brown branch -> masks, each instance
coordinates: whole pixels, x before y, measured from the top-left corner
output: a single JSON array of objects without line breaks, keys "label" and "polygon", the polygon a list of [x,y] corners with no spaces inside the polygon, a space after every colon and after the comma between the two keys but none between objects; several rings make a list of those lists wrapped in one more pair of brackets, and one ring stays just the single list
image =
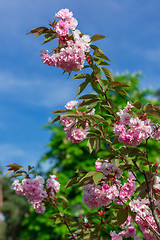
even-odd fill
[{"label": "brown branch", "polygon": [[149,174],[145,171],[143,171],[143,174],[145,178],[147,189],[147,191],[149,199],[150,204],[150,208],[152,212],[152,214],[157,225],[159,233],[160,233],[160,221],[158,217],[157,212],[155,208],[153,197],[150,185],[150,181],[148,175]]},{"label": "brown branch", "polygon": [[63,219],[66,217],[62,214],[61,214],[55,202],[52,203],[52,204],[56,209],[60,215],[62,222],[67,228],[73,239],[76,240],[76,239],[70,228],[67,223],[66,219]]},{"label": "brown branch", "polygon": [[[154,230],[154,228],[151,223],[150,223],[146,217],[144,219],[138,214],[137,214],[148,226],[149,228],[155,235],[158,240],[160,239],[160,233],[157,232],[155,228]],[[127,194],[117,182],[115,180],[115,183],[124,193],[130,202],[132,202],[131,198],[127,195]],[[119,199],[122,203],[126,205],[120,198]]]}]

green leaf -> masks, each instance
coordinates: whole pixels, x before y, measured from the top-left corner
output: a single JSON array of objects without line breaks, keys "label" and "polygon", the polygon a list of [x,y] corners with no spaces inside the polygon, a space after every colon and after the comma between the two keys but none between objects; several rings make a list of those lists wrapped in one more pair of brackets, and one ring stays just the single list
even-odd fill
[{"label": "green leaf", "polygon": [[98,105],[97,104],[97,100],[95,99],[86,99],[82,101],[78,106],[78,108],[80,108],[84,106],[87,106],[94,103],[94,106]]},{"label": "green leaf", "polygon": [[99,97],[95,94],[86,94],[88,95],[84,95],[78,98],[81,99],[90,99],[94,98],[95,99],[99,99]]},{"label": "green leaf", "polygon": [[96,34],[94,34],[91,38],[91,42],[92,42],[106,38],[104,35]]},{"label": "green leaf", "polygon": [[[5,176],[11,172],[14,171],[15,172],[19,170],[19,169],[23,169],[24,170],[24,168],[20,165],[16,163],[11,164],[5,166],[7,167],[10,167],[6,173]],[[24,172],[25,172],[26,171],[24,171]]]},{"label": "green leaf", "polygon": [[55,222],[53,223],[57,224],[61,223],[61,218],[58,216],[55,220]]},{"label": "green leaf", "polygon": [[63,196],[61,196],[57,198],[62,201],[63,206],[63,210],[67,208],[68,207],[68,203],[67,199]]},{"label": "green leaf", "polygon": [[77,90],[77,92],[76,96],[80,94],[86,87],[90,81],[91,80],[87,79],[85,81],[80,84]]},{"label": "green leaf", "polygon": [[129,95],[125,90],[118,87],[114,87],[114,91],[122,95],[130,97],[129,96]]},{"label": "green leaf", "polygon": [[88,74],[76,74],[73,78],[73,79],[77,79],[90,78],[90,75]]},{"label": "green leaf", "polygon": [[96,172],[97,171],[89,171],[85,176],[80,179],[79,183],[80,183],[85,179],[91,178]]},{"label": "green leaf", "polygon": [[110,85],[111,86],[118,86],[129,87],[129,85],[125,83],[117,81],[113,81],[115,82],[111,82]]},{"label": "green leaf", "polygon": [[102,70],[105,76],[109,82],[113,82],[114,80],[114,78],[112,74],[109,69],[105,68],[106,67],[101,67]]},{"label": "green leaf", "polygon": [[65,187],[66,188],[70,187],[77,183],[77,181],[78,177],[73,177],[75,178],[70,179]]},{"label": "green leaf", "polygon": [[31,167],[29,164],[28,168],[28,172],[29,171],[35,167]]},{"label": "green leaf", "polygon": [[76,170],[76,173],[86,173],[89,172],[84,169],[80,168]]},{"label": "green leaf", "polygon": [[22,175],[21,173],[17,173],[13,174],[10,178],[9,176],[9,179],[15,178]]},{"label": "green leaf", "polygon": [[60,115],[57,116],[52,120],[51,124],[52,124],[60,119]]},{"label": "green leaf", "polygon": [[140,102],[136,102],[132,105],[136,108],[139,109],[141,109],[142,105]]},{"label": "green leaf", "polygon": [[102,175],[104,174],[100,172],[96,172],[93,176],[93,180],[95,184],[96,185],[97,185],[104,175]]},{"label": "green leaf", "polygon": [[91,116],[93,117],[93,118],[97,120],[105,120],[101,115],[95,114]]},{"label": "green leaf", "polygon": [[149,109],[148,114],[157,118],[160,119],[160,112],[157,112],[159,111],[152,109],[154,110],[150,110]]},{"label": "green leaf", "polygon": [[98,152],[101,147],[101,141],[98,137],[98,139],[96,139],[96,150],[94,151]]},{"label": "green leaf", "polygon": [[53,113],[63,113],[69,111],[67,109],[63,110],[64,109],[58,109],[52,112]]},{"label": "green leaf", "polygon": [[44,36],[45,38],[45,39],[43,43],[44,44],[45,44],[49,42],[58,37],[58,34],[56,33],[49,33]]},{"label": "green leaf", "polygon": [[[72,111],[73,112],[69,112],[62,115],[61,116],[69,117],[80,118],[80,116],[79,117],[80,114],[79,112],[79,115],[78,115]],[[81,116],[82,116],[82,115],[81,114]]]},{"label": "green leaf", "polygon": [[119,226],[124,223],[127,219],[128,218],[128,214],[127,210],[123,209],[121,209],[118,211],[117,218],[117,223]]},{"label": "green leaf", "polygon": [[90,46],[94,51],[93,55],[94,55],[108,61],[110,61],[110,60],[104,53],[100,48],[95,45],[90,45]]},{"label": "green leaf", "polygon": [[[31,30],[31,31],[26,34],[28,35],[29,34],[36,33],[41,32],[39,31],[44,32],[45,32],[49,30],[48,28],[44,27],[38,27]],[[52,31],[53,33],[53,30]]]},{"label": "green leaf", "polygon": [[93,59],[96,64],[99,65],[109,65],[107,62],[99,58],[95,58],[95,56]]},{"label": "green leaf", "polygon": [[154,109],[153,108],[152,104],[149,103],[144,106],[144,110],[147,111]]},{"label": "green leaf", "polygon": [[96,140],[93,138],[89,138],[87,142],[87,146],[90,153],[92,153],[93,150],[96,143]]},{"label": "green leaf", "polygon": [[113,114],[113,112],[112,108],[106,105],[101,105],[101,107],[102,107],[108,111],[112,114]]}]

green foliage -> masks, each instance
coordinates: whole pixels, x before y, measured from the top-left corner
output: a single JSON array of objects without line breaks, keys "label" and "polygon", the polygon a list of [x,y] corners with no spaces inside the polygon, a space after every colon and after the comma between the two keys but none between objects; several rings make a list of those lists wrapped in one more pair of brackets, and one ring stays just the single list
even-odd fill
[{"label": "green foliage", "polygon": [[2,222],[3,226],[4,236],[4,240],[9,240],[9,239],[13,240],[17,240],[21,239],[20,236],[21,234],[24,230],[23,226],[21,226],[22,221],[27,217],[29,211],[29,207],[27,202],[26,199],[16,194],[15,191],[12,190],[11,186],[11,182],[7,177],[3,177],[3,175],[0,179],[0,183],[2,183],[3,203],[2,208],[1,208],[4,218],[4,222]]},{"label": "green foliage", "polygon": [[[45,128],[51,130],[51,139],[48,145],[49,151],[43,155],[42,159],[38,162],[37,169],[40,174],[49,176],[51,174],[56,174],[61,185],[61,195],[67,199],[70,204],[66,209],[67,203],[64,199],[59,199],[64,213],[72,219],[73,226],[78,216],[82,215],[82,219],[86,215],[91,217],[93,221],[92,228],[95,230],[91,233],[94,235],[94,231],[98,231],[99,221],[99,214],[92,210],[89,214],[87,207],[83,205],[82,198],[82,186],[89,182],[93,182],[97,183],[103,176],[103,174],[95,172],[94,169],[95,159],[104,157],[111,160],[117,154],[108,147],[111,142],[120,148],[120,153],[128,158],[128,164],[121,164],[120,167],[123,170],[127,170],[126,172],[132,168],[131,159],[138,158],[143,166],[146,164],[146,159],[142,156],[141,151],[144,151],[145,147],[144,143],[141,144],[138,150],[132,147],[128,147],[128,150],[112,136],[108,135],[112,127],[110,119],[112,118],[113,108],[113,104],[115,107],[115,111],[119,111],[118,107],[123,109],[129,97],[124,94],[118,94],[117,87],[129,87],[128,92],[130,99],[139,112],[148,101],[152,105],[148,105],[148,111],[153,110],[152,104],[156,105],[156,102],[150,101],[147,98],[154,95],[153,91],[149,90],[140,91],[138,86],[140,75],[136,74],[128,75],[115,76],[113,82],[112,75],[106,76],[107,80],[110,77],[109,85],[114,90],[108,93],[108,99],[113,99],[110,102],[110,106],[106,105],[101,95],[97,94],[100,90],[95,86],[95,92],[85,95],[78,98],[84,100],[80,104],[79,108],[89,104],[89,110],[96,106],[96,115],[88,116],[94,118],[94,121],[102,122],[99,129],[93,129],[88,135],[89,139],[78,144],[74,144],[67,140],[62,127],[58,125],[46,126]],[[23,222],[23,226],[28,230],[22,234],[21,239],[29,240],[31,235],[33,239],[65,239],[66,227],[57,223],[60,221],[58,214],[56,220],[57,225],[53,225],[53,218],[46,221],[46,217],[51,215],[47,212],[43,215],[38,215],[31,210],[30,215]],[[113,215],[110,219],[106,216],[105,222],[110,221],[110,227],[102,228],[102,235],[107,236],[107,232],[111,231],[111,227],[115,227],[116,222],[114,222],[116,217],[119,225],[127,218],[128,213],[123,209],[118,206],[117,215]],[[149,150],[150,156],[150,161],[153,162],[158,161],[158,142],[150,140]],[[68,111],[59,109],[53,112],[56,113],[62,113],[66,112],[64,116],[73,116],[79,118],[73,111]],[[106,137],[108,136],[106,142],[101,142],[101,150],[98,142],[102,134]],[[51,166],[47,173],[43,173],[43,164],[48,164]],[[85,74],[78,74],[73,78],[84,78],[89,79],[89,76]],[[105,87],[106,80],[101,80],[102,83]],[[103,122],[107,125],[107,130],[103,126]],[[101,115],[99,115],[101,110],[103,111]],[[108,211],[112,212],[111,207]],[[108,70],[106,74],[110,74]],[[142,101],[144,105],[140,105]],[[141,176],[139,181],[142,181]],[[92,217],[92,212],[94,213]]]}]

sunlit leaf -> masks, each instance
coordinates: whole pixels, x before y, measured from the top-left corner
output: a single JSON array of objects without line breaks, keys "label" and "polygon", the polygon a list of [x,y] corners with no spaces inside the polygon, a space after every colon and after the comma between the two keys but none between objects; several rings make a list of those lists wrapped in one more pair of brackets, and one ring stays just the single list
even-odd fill
[{"label": "sunlit leaf", "polygon": [[65,187],[66,188],[70,187],[75,184],[77,183],[77,179],[79,178],[75,177],[69,180],[69,181]]},{"label": "sunlit leaf", "polygon": [[91,42],[92,42],[106,38],[104,35],[96,34],[94,34],[91,38]]},{"label": "sunlit leaf", "polygon": [[77,74],[72,78],[74,79],[78,79],[89,78],[91,76],[88,74]]},{"label": "sunlit leaf", "polygon": [[109,82],[113,82],[114,80],[114,78],[112,74],[109,69],[105,68],[106,67],[101,67],[102,70],[105,76]]},{"label": "sunlit leaf", "polygon": [[119,81],[115,81],[113,82],[112,83],[111,81],[110,86],[118,86],[129,87],[129,85],[125,83]]},{"label": "sunlit leaf", "polygon": [[91,80],[87,79],[85,81],[80,84],[77,90],[77,92],[76,96],[80,94],[86,87],[90,81]]},{"label": "sunlit leaf", "polygon": [[56,116],[52,121],[51,124],[52,124],[57,121],[60,120],[60,115]]},{"label": "sunlit leaf", "polygon": [[87,142],[87,146],[90,153],[92,153],[94,147],[96,143],[96,140],[92,138],[89,138]]},{"label": "sunlit leaf", "polygon": [[102,178],[103,177],[103,173],[99,172],[96,172],[93,176],[93,180],[95,184],[96,186]]}]

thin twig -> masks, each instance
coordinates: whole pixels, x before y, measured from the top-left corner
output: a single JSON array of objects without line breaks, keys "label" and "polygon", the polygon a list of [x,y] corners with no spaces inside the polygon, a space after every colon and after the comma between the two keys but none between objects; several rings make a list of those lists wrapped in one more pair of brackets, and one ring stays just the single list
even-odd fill
[{"label": "thin twig", "polygon": [[52,203],[52,204],[57,210],[60,215],[61,219],[62,219],[62,223],[66,226],[71,235],[74,240],[76,240],[75,236],[74,235],[71,230],[66,221],[66,219],[64,219],[64,217],[60,212],[55,202]]},{"label": "thin twig", "polygon": [[143,174],[145,178],[147,189],[148,196],[149,198],[150,206],[152,213],[153,216],[158,228],[159,233],[160,231],[160,221],[158,217],[157,212],[155,208],[154,202],[150,186],[150,181],[148,175],[149,174],[145,171],[143,171]]}]

